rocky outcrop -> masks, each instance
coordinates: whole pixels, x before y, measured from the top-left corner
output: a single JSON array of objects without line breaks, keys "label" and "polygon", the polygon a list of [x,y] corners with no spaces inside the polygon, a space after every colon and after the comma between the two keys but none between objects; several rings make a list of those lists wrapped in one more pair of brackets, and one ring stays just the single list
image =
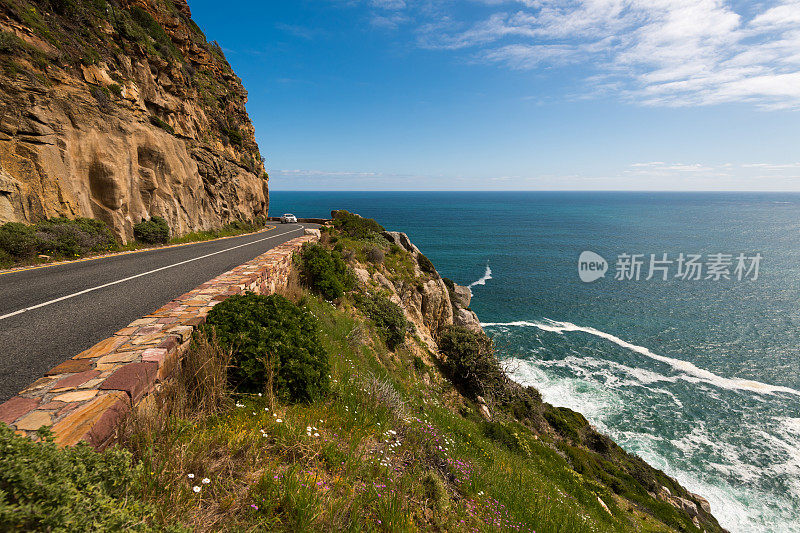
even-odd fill
[{"label": "rocky outcrop", "polygon": [[376,269],[371,275],[366,265],[356,265],[353,270],[356,277],[363,286],[371,283],[376,287],[387,291],[391,300],[401,306],[408,320],[413,323],[419,336],[433,352],[437,351],[435,339],[445,326],[458,325],[477,331],[482,331],[477,315],[468,308],[471,301],[471,293],[468,288],[453,284],[453,289],[449,288],[447,282],[436,271],[424,273],[420,263],[421,251],[414,245],[405,233],[392,231],[382,233],[386,239],[409,253],[414,262],[414,272],[415,283],[409,283],[408,280],[398,279],[389,280],[383,273]]},{"label": "rocky outcrop", "polygon": [[124,241],[132,235],[132,224],[155,214],[166,218],[175,234],[216,227],[230,221],[268,215],[267,177],[245,106],[247,94],[216,43],[209,43],[191,19],[186,0],[112,0],[101,10],[98,3],[81,0],[55,3],[29,0],[0,2],[0,221],[34,222],[51,216],[90,217],[105,220]]}]

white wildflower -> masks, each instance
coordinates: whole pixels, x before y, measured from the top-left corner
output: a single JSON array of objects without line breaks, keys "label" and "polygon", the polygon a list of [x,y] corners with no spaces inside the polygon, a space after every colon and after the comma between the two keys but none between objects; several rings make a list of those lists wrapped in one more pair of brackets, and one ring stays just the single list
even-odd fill
[{"label": "white wildflower", "polygon": [[199,486],[195,486],[194,485],[193,490],[195,493],[199,493],[201,489],[201,487]]}]

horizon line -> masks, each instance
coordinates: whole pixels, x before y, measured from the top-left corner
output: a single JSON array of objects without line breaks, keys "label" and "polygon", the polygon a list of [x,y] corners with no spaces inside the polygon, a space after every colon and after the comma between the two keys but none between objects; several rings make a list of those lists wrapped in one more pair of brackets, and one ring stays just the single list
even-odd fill
[{"label": "horizon line", "polygon": [[642,189],[525,189],[459,189],[455,190],[449,189],[326,189],[269,189],[270,192],[340,192],[344,193],[363,192],[445,192],[449,193],[468,192],[529,192],[552,193],[586,193],[590,192],[601,193],[681,193],[685,194],[696,193],[730,193],[751,194],[755,193],[768,194],[800,194],[800,190],[725,190],[709,189],[687,190],[668,190],[660,189],[656,190]]}]

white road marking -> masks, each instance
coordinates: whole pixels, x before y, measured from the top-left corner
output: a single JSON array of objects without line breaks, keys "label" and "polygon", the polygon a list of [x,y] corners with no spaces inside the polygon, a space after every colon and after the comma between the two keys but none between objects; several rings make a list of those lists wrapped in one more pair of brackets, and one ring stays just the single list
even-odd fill
[{"label": "white road marking", "polygon": [[232,247],[162,267],[90,288],[31,306],[0,316],[0,320],[6,319],[28,311],[40,308],[85,294],[94,291],[118,284],[161,271],[186,264],[257,243],[297,231],[302,231],[306,228],[302,227],[289,231]]}]

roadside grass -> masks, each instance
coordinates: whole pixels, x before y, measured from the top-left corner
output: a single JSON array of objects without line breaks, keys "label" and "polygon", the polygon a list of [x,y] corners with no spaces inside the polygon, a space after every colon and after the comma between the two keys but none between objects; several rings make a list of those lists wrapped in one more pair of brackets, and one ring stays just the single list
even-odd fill
[{"label": "roadside grass", "polygon": [[[331,361],[332,392],[327,399],[308,404],[278,405],[271,411],[265,394],[233,395],[236,400],[200,415],[188,407],[177,410],[153,405],[162,422],[145,424],[128,436],[128,447],[142,464],[137,496],[156,510],[159,524],[179,524],[198,531],[332,531],[528,531],[551,532],[609,531],[670,531],[665,527],[625,517],[607,490],[581,478],[557,452],[528,432],[521,435],[526,452],[515,451],[485,435],[480,419],[453,412],[439,400],[450,385],[444,382],[427,385],[414,367],[412,351],[405,346],[392,353],[345,301],[338,307],[305,293],[299,300],[320,322],[321,339]],[[173,404],[183,391],[179,388],[165,391]],[[616,516],[608,515],[596,498],[600,495]],[[195,349],[186,356],[209,360]],[[216,363],[188,363],[197,370]],[[179,379],[184,391],[192,391],[186,379]]]},{"label": "roadside grass", "polygon": [[[36,233],[39,225],[18,225],[26,227],[22,231],[31,235],[25,244],[28,250],[23,254],[12,253],[16,243],[5,243],[0,234],[0,269],[6,269],[47,264],[78,259],[98,257],[109,254],[159,248],[165,246],[184,244],[207,241],[227,237],[232,237],[260,231],[269,226],[263,221],[250,222],[242,221],[238,221],[227,224],[219,229],[199,231],[172,238],[164,245],[142,243],[133,239],[124,245],[113,237],[109,237],[107,244],[98,249],[82,249],[73,245],[74,238],[70,236],[60,238],[67,243],[53,250],[38,250],[37,243],[33,237]],[[58,250],[70,250],[65,253]],[[14,241],[19,241],[17,235]],[[0,233],[4,227],[0,226]]]},{"label": "roadside grass", "polygon": [[227,224],[218,229],[206,230],[193,232],[177,237],[170,239],[170,244],[178,244],[204,241],[256,232],[265,228],[268,224],[263,221],[252,222],[242,221],[236,221]]}]

